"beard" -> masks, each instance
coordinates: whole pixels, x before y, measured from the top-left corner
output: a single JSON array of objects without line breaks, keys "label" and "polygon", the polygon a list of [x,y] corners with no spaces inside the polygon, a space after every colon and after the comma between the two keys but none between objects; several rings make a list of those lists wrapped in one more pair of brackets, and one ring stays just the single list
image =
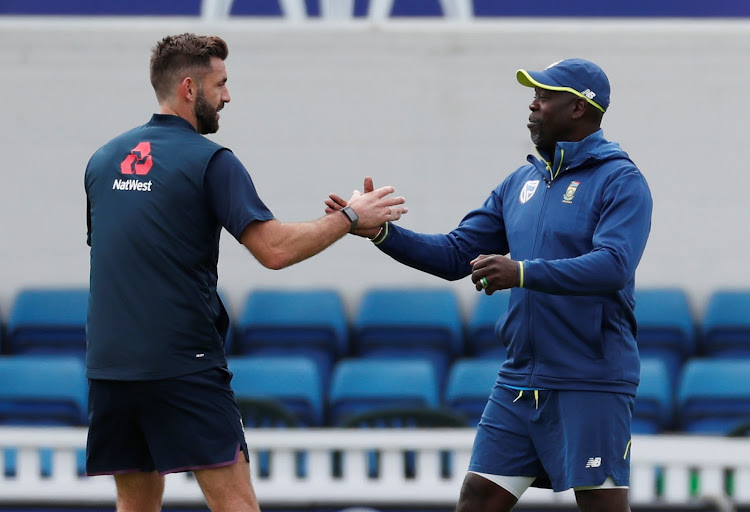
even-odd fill
[{"label": "beard", "polygon": [[534,145],[538,147],[542,142],[544,137],[543,130],[540,122],[530,123],[529,129],[530,135],[531,140]]},{"label": "beard", "polygon": [[215,108],[210,105],[202,91],[199,91],[196,99],[195,110],[195,114],[197,122],[197,128],[199,133],[204,135],[214,133],[218,131],[219,125],[217,115],[220,108]]}]

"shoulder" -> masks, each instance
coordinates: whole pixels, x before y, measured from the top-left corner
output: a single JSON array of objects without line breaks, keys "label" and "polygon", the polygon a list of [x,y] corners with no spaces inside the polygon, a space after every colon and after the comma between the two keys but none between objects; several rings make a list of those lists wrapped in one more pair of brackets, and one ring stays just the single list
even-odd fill
[{"label": "shoulder", "polygon": [[609,159],[601,162],[599,172],[606,176],[606,181],[610,182],[622,180],[637,182],[641,183],[647,187],[647,183],[645,178],[639,167],[626,155],[623,157]]},{"label": "shoulder", "polygon": [[208,170],[212,172],[221,172],[225,173],[237,170],[247,173],[246,169],[239,159],[230,149],[217,145],[212,153],[212,155],[208,163]]},{"label": "shoulder", "polygon": [[[536,165],[530,161],[529,163],[523,165],[512,172],[498,185],[496,192],[500,193],[505,189],[511,188],[515,189],[519,186],[522,186],[529,182],[541,182],[543,176],[537,169]],[[532,156],[528,156],[530,160],[535,160]]]}]

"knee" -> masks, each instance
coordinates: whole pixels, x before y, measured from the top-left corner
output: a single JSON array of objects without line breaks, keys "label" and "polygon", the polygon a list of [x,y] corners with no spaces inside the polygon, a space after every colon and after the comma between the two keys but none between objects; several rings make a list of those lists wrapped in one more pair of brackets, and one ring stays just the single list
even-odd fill
[{"label": "knee", "polygon": [[117,512],[159,512],[162,507],[162,498],[164,487],[164,478],[155,472],[151,473],[134,473],[122,476],[115,476],[117,487]]},{"label": "knee", "polygon": [[456,512],[484,512],[490,510],[494,512],[509,512],[518,500],[513,495],[503,488],[481,476],[472,473],[468,473],[463,483],[456,509]]},{"label": "knee", "polygon": [[581,512],[630,512],[627,489],[596,489],[598,490],[577,491],[575,494],[578,507]]}]

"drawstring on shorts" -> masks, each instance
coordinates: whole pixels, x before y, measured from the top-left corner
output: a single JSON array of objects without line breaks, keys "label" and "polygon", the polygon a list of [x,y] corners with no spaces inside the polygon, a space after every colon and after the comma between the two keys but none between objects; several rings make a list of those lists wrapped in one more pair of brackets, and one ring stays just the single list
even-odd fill
[{"label": "drawstring on shorts", "polygon": [[[539,390],[535,389],[533,390],[534,394],[534,398],[535,408],[538,409],[539,399]],[[518,396],[513,400],[513,404],[514,403],[520,399],[523,395],[524,390],[519,390]]]}]

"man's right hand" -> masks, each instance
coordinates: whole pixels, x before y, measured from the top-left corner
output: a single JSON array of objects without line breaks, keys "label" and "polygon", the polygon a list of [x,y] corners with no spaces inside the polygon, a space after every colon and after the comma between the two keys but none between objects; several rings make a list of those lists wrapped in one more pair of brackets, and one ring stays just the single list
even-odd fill
[{"label": "man's right hand", "polygon": [[398,220],[404,214],[408,212],[408,207],[402,206],[405,202],[404,197],[386,197],[394,191],[394,187],[388,186],[375,190],[372,178],[367,176],[364,181],[364,194],[355,189],[351,198],[347,201],[340,196],[332,193],[326,201],[326,213],[332,213],[342,209],[346,206],[351,206],[359,217],[358,227],[352,231],[353,234],[364,237],[371,238],[376,236],[385,222]]}]

